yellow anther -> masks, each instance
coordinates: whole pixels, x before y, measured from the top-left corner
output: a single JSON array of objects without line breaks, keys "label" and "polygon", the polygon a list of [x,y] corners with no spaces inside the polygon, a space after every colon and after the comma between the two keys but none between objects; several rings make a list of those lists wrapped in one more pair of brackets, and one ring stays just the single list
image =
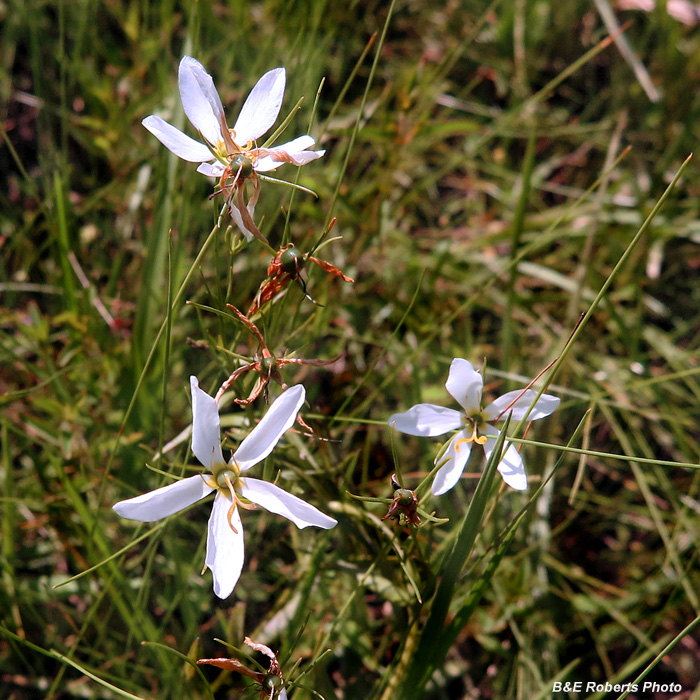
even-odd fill
[{"label": "yellow anther", "polygon": [[457,454],[460,450],[460,444],[463,443],[468,443],[472,441],[472,438],[462,438],[456,442],[454,447]]},{"label": "yellow anther", "polygon": [[225,476],[225,480],[230,492],[232,500],[232,506],[229,508],[227,516],[228,524],[235,534],[238,534],[238,531],[235,527],[232,522],[232,518],[236,510],[237,505],[238,501],[233,485],[227,473]]},{"label": "yellow anther", "polygon": [[228,523],[230,527],[235,534],[238,534],[238,531],[232,522],[232,518],[235,512],[237,505],[235,501],[230,508],[228,512],[227,517]]},{"label": "yellow anther", "polygon": [[471,438],[476,444],[483,445],[487,442],[486,436],[479,436],[477,433],[477,427],[475,422],[473,428],[473,433]]},{"label": "yellow anther", "polygon": [[479,445],[484,445],[487,441],[486,436],[479,436],[476,423],[473,423],[473,428],[471,436],[462,438],[455,443],[455,451],[459,453],[459,445],[464,442],[468,443],[473,442]]}]

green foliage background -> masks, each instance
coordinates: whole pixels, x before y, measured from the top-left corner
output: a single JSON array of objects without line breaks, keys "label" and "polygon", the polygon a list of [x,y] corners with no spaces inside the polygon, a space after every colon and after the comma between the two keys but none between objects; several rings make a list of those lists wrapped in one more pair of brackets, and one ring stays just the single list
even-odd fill
[{"label": "green foliage background", "polygon": [[[700,243],[698,165],[692,160],[657,215],[631,250],[631,241],[688,155],[696,148],[700,119],[700,29],[684,26],[664,12],[617,12],[618,21],[632,20],[623,36],[661,95],[653,103],[608,35],[595,6],[587,2],[395,2],[266,1],[262,2],[3,2],[0,48],[0,333],[0,484],[0,695],[4,698],[254,698],[248,679],[207,668],[203,678],[181,656],[236,655],[214,639],[240,647],[245,634],[278,650],[287,678],[331,698],[549,698],[553,680],[631,681],[647,668],[651,679],[682,684],[682,697],[698,697],[698,632],[681,632],[700,615],[698,470],[698,457]],[[212,184],[163,148],[139,123],[154,112],[185,129],[177,88],[177,64],[184,53],[197,57],[212,75],[231,116],[264,71],[284,64],[288,78],[283,114],[306,96],[286,135],[310,132],[328,153],[298,172],[298,183],[317,191],[319,199],[265,182],[257,213],[273,247],[289,239],[308,251],[334,215],[336,240],[317,253],[356,279],[353,285],[333,280],[312,265],[305,272],[313,305],[296,285],[259,324],[274,354],[341,360],[327,369],[284,370],[287,383],[304,382],[309,400],[304,416],[327,442],[290,433],[262,471],[340,520],[335,531],[300,531],[266,512],[246,514],[246,567],[232,598],[215,600],[208,575],[199,576],[208,508],[199,507],[149,528],[117,519],[112,503],[167,482],[157,470],[178,475],[194,465],[186,437],[167,447],[190,423],[188,376],[214,392],[240,358],[257,350],[242,327],[219,314],[228,302],[246,309],[265,276],[270,254],[222,229],[201,257],[171,314],[169,307],[216,220],[222,202],[207,200]],[[585,454],[560,453],[540,444],[522,447],[532,487],[525,495],[486,485],[483,518],[477,512],[476,477],[422,505],[450,522],[410,531],[380,520],[387,507],[353,500],[348,494],[391,498],[390,474],[398,468],[412,488],[431,470],[438,442],[389,434],[387,416],[421,401],[451,405],[443,385],[453,356],[487,364],[487,392],[494,395],[522,386],[557,356],[625,251],[628,256],[547,389],[563,398],[560,410],[528,435],[540,443],[569,444]],[[242,412],[229,405],[223,423],[234,446],[263,406]],[[468,553],[446,597],[442,626],[430,628],[454,551]],[[415,653],[450,641],[442,657]],[[465,544],[466,524],[479,524],[474,543]],[[474,478],[484,469],[475,454],[468,468]],[[298,686],[294,699],[314,697]]]}]

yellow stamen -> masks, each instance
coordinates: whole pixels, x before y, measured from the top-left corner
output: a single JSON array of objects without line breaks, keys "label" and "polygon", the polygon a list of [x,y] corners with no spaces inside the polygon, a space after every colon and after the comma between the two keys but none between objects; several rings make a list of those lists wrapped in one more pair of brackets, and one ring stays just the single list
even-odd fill
[{"label": "yellow stamen", "polygon": [[486,436],[479,436],[476,423],[473,423],[473,428],[472,435],[468,437],[462,438],[455,443],[455,451],[459,453],[459,447],[461,443],[468,443],[473,442],[479,445],[484,445],[487,441]]},{"label": "yellow stamen", "polygon": [[460,444],[463,443],[467,443],[471,442],[471,438],[462,438],[455,443],[455,452],[459,453],[460,449]]},{"label": "yellow stamen", "polygon": [[227,473],[225,476],[225,480],[230,492],[232,500],[232,505],[229,510],[227,516],[228,524],[235,534],[238,534],[238,531],[235,527],[232,522],[232,518],[235,512],[238,502],[238,500],[232,483]]}]

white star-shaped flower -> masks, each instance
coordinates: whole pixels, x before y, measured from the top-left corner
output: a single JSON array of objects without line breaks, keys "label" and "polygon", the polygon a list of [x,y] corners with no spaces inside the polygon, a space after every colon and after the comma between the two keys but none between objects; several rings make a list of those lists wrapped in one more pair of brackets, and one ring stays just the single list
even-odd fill
[{"label": "white star-shaped flower", "polygon": [[297,497],[270,483],[241,475],[270,454],[283,434],[292,426],[305,397],[303,385],[293,386],[282,393],[270,407],[265,415],[236,449],[228,463],[224,461],[221,448],[218,406],[215,400],[199,388],[197,377],[191,376],[193,421],[192,436],[192,452],[210,472],[188,478],[114,505],[113,509],[123,517],[144,522],[155,521],[179,512],[216,490],[216,494],[208,526],[205,565],[212,570],[215,595],[226,599],[232,592],[239,578],[244,560],[244,537],[238,506],[253,508],[240,500],[239,494],[249,501],[290,520],[299,528],[313,526],[330,529],[338,522]]},{"label": "white star-shaped flower", "polygon": [[[451,365],[445,388],[462,407],[462,411],[431,404],[419,404],[402,413],[392,415],[387,422],[398,431],[415,436],[437,436],[453,430],[459,430],[450,440],[440,460],[446,460],[435,476],[431,489],[434,495],[441,495],[455,486],[464,470],[474,442],[483,446],[488,461],[501,431],[489,424],[499,421],[503,413],[510,413],[513,421],[519,421],[527,415],[530,421],[543,418],[551,414],[559,405],[561,399],[543,393],[533,406],[537,393],[532,390],[508,392],[484,408],[481,407],[483,378],[466,359],[455,358]],[[506,441],[501,459],[497,468],[507,485],[517,490],[526,490],[527,479],[522,458],[514,445]]]},{"label": "white star-shaped flower", "polygon": [[[284,93],[286,77],[284,68],[277,68],[264,74],[250,93],[232,129],[228,128],[221,100],[211,77],[196,59],[186,56],[181,59],[178,74],[179,89],[185,113],[205,143],[194,140],[155,114],[147,117],[141,123],[172,152],[186,161],[201,163],[197,170],[202,174],[221,178],[220,189],[226,188],[229,178],[234,177],[231,196],[237,184],[253,174],[270,172],[286,162],[301,166],[324,155],[325,151],[308,151],[315,142],[311,136],[304,135],[284,144],[268,149],[258,148],[255,142],[272,127],[279,113]],[[246,224],[239,208],[230,196],[229,204],[232,217],[249,241],[254,234]],[[252,219],[258,188],[245,207]]]}]

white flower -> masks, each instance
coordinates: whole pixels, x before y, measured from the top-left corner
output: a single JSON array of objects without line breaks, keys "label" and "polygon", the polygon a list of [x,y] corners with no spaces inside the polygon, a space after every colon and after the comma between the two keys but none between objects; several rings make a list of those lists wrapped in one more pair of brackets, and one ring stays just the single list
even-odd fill
[{"label": "white flower", "polygon": [[[156,115],[147,116],[141,123],[172,152],[184,160],[201,164],[197,169],[200,173],[221,178],[220,188],[224,188],[229,178],[234,177],[234,184],[254,173],[265,173],[276,169],[285,162],[300,166],[323,156],[326,151],[307,151],[315,142],[311,136],[303,135],[277,147],[267,149],[257,148],[255,142],[272,127],[280,111],[286,80],[284,68],[277,68],[264,74],[250,93],[232,129],[228,128],[221,100],[211,77],[197,60],[186,55],[180,62],[178,74],[179,89],[184,110],[191,123],[198,131],[204,143],[194,140]],[[230,208],[234,219],[249,241],[254,235],[245,224],[238,206],[230,199]],[[251,217],[257,200],[257,191],[246,207]]]},{"label": "white flower", "polygon": [[[501,431],[487,424],[499,421],[503,413],[510,413],[513,421],[519,421],[527,415],[530,421],[543,418],[551,414],[560,403],[560,399],[543,393],[533,406],[537,393],[532,390],[507,392],[482,410],[481,404],[483,385],[483,378],[466,359],[455,358],[451,365],[446,386],[447,390],[462,407],[463,412],[431,404],[419,404],[402,413],[392,415],[387,422],[401,432],[418,436],[438,436],[452,430],[460,429],[450,440],[440,460],[447,459],[435,476],[431,489],[434,495],[441,495],[455,486],[463,471],[470,455],[472,443],[482,444],[488,461]],[[506,484],[517,490],[526,490],[527,479],[522,458],[514,445],[506,441],[498,469]]]},{"label": "white flower", "polygon": [[212,472],[187,478],[153,491],[116,504],[113,509],[122,517],[145,522],[155,521],[178,512],[217,490],[208,526],[205,565],[212,570],[215,594],[224,599],[231,594],[239,578],[244,560],[244,539],[238,506],[253,508],[240,500],[238,494],[269,511],[287,517],[300,529],[311,525],[327,529],[334,527],[337,521],[295,496],[270,483],[241,475],[270,454],[283,434],[291,427],[305,398],[303,385],[292,386],[278,397],[261,420],[241,443],[227,464],[224,460],[221,448],[218,406],[214,399],[199,388],[197,377],[191,376],[193,421],[192,450],[199,461]]}]

